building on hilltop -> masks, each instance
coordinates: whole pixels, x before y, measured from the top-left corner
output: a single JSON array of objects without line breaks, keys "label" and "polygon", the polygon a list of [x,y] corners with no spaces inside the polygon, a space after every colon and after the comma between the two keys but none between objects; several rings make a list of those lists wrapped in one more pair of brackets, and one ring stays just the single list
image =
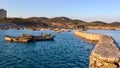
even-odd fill
[{"label": "building on hilltop", "polygon": [[0,18],[6,18],[7,16],[7,11],[3,9],[0,9]]}]

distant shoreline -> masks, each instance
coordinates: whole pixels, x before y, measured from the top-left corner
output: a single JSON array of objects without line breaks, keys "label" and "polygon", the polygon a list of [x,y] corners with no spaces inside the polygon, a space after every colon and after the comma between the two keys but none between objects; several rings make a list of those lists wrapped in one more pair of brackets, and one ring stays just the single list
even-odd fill
[{"label": "distant shoreline", "polygon": [[57,29],[55,28],[62,29],[82,29],[80,30],[95,29],[110,30],[120,30],[120,22],[107,23],[105,22],[99,21],[87,22],[80,20],[76,20],[65,17],[57,17],[53,18],[39,17],[31,17],[29,18],[8,18],[0,19],[0,29],[6,29],[4,30],[9,29],[19,29],[17,30],[21,29],[25,29],[24,28],[33,30],[48,29]]}]

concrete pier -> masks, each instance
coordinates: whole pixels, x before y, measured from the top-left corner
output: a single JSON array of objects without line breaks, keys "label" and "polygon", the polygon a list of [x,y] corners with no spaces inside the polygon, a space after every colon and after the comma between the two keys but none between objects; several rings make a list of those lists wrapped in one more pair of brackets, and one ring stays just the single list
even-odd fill
[{"label": "concrete pier", "polygon": [[118,47],[114,42],[113,38],[110,36],[105,35],[101,34],[97,34],[85,32],[75,31],[74,34],[79,37],[82,38],[83,38],[87,40],[93,41],[97,41],[97,43],[95,47],[92,51],[90,55],[90,61],[89,68],[120,68],[120,51]]}]

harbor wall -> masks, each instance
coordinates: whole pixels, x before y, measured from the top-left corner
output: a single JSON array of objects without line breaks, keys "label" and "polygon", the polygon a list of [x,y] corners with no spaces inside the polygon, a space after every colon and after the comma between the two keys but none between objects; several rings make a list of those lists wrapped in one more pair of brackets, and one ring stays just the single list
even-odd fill
[{"label": "harbor wall", "polygon": [[105,35],[101,34],[97,34],[79,31],[75,31],[74,34],[77,36],[81,38],[85,38],[83,39],[88,40],[95,42],[93,41],[97,41],[97,43],[93,50],[92,51],[90,55],[90,59],[89,68],[120,68],[120,51],[118,47],[115,43],[112,37],[110,36]]}]

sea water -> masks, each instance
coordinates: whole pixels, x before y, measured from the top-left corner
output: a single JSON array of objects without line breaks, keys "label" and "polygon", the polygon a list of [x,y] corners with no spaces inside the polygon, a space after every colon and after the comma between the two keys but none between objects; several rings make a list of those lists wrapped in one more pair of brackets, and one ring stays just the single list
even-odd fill
[{"label": "sea water", "polygon": [[110,36],[114,39],[115,43],[119,46],[120,49],[120,30],[87,30],[87,32],[98,33],[98,34],[102,34]]},{"label": "sea water", "polygon": [[[39,31],[21,30],[0,30],[0,68],[88,68],[89,66],[89,56],[91,52],[94,47],[95,44],[89,43],[81,39],[76,37],[73,33],[75,31],[67,32],[56,33],[52,31]],[[39,41],[26,43],[12,42],[5,42],[4,40],[4,36],[6,35],[15,36],[19,36],[23,34],[23,33],[27,34],[34,35],[38,36],[42,34],[40,33],[46,34],[51,33],[51,34],[56,36],[53,41]]]}]

